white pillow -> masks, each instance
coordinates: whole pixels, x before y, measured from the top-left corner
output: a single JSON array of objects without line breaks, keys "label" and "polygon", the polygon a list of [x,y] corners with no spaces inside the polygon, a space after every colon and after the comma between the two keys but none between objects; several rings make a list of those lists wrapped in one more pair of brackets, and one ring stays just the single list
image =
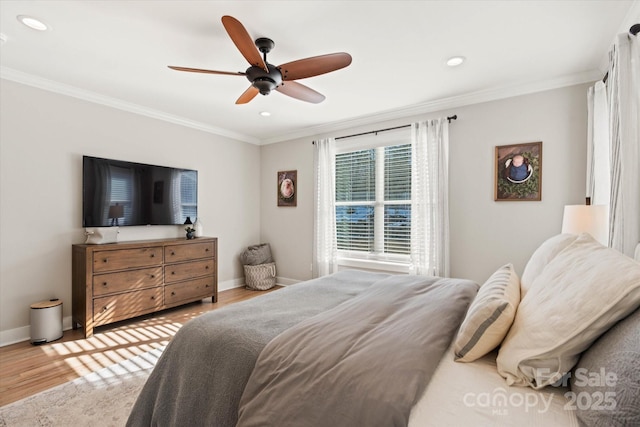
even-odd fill
[{"label": "white pillow", "polygon": [[509,385],[530,386],[537,389],[555,383],[576,364],[580,354],[611,326],[640,306],[640,264],[615,250],[602,246],[589,235],[584,233],[557,255],[534,281],[525,297],[521,300],[513,324],[501,346],[497,359],[498,372],[504,377]]},{"label": "white pillow", "polygon": [[459,362],[471,362],[485,355],[498,346],[503,340],[512,324],[520,298],[520,282],[512,264],[508,264],[498,269],[480,288],[468,310],[465,318],[458,332],[454,346],[455,360]]},{"label": "white pillow", "polygon": [[532,283],[542,272],[545,266],[559,253],[577,239],[579,235],[569,234],[560,234],[552,237],[543,242],[534,252],[526,265],[521,278],[521,299],[525,296]]}]

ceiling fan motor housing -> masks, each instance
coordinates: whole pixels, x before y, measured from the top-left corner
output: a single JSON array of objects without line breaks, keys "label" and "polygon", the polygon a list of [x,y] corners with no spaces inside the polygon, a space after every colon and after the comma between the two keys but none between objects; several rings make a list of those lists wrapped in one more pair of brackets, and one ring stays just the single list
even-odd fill
[{"label": "ceiling fan motor housing", "polygon": [[265,70],[256,66],[249,67],[246,71],[246,76],[253,86],[259,90],[262,95],[267,95],[282,83],[282,74],[274,65],[266,63],[270,73],[265,72]]}]

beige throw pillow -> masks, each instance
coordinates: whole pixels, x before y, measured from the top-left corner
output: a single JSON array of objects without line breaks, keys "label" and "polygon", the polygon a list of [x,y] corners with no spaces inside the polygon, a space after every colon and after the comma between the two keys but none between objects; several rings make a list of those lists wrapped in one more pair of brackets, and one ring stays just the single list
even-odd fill
[{"label": "beige throw pillow", "polygon": [[487,354],[501,343],[510,328],[516,313],[516,309],[520,301],[520,282],[512,264],[508,264],[498,269],[480,288],[468,311],[456,337],[454,348],[455,360],[459,362],[471,362]]},{"label": "beige throw pillow", "polygon": [[575,241],[555,256],[534,281],[519,306],[512,326],[502,344],[497,359],[498,372],[505,378],[508,385],[530,386],[537,389],[555,383],[576,364],[581,353],[614,324],[640,306],[640,263],[613,249],[602,246],[586,233],[580,235]]}]

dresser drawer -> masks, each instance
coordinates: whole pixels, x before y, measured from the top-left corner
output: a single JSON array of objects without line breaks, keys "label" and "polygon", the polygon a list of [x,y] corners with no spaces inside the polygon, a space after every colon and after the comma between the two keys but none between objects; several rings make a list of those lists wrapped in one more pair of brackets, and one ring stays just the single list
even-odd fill
[{"label": "dresser drawer", "polygon": [[165,276],[165,283],[171,283],[214,274],[214,259],[208,259],[206,260],[196,261],[176,264],[166,265],[164,270]]},{"label": "dresser drawer", "polygon": [[163,271],[161,266],[134,270],[130,270],[114,273],[106,273],[93,276],[93,293],[94,297],[104,296],[110,294],[126,291],[161,286],[163,285]]},{"label": "dresser drawer", "polygon": [[167,307],[184,302],[184,301],[201,299],[212,296],[214,292],[214,277],[206,277],[201,278],[166,286],[165,287],[165,294],[164,292],[165,304]]},{"label": "dresser drawer", "polygon": [[121,294],[97,298],[93,302],[94,326],[110,323],[158,310],[162,308],[163,304],[163,287],[158,287]]},{"label": "dresser drawer", "polygon": [[162,255],[163,255],[161,246],[155,247],[145,247],[130,249],[123,249],[104,251],[96,251],[93,255],[93,271],[96,273],[126,269],[141,267],[156,266],[162,265],[163,261]]},{"label": "dresser drawer", "polygon": [[203,243],[198,243],[178,245],[169,245],[164,248],[165,261],[166,263],[186,261],[191,260],[205,258],[211,258],[215,257],[214,242],[201,242]]}]

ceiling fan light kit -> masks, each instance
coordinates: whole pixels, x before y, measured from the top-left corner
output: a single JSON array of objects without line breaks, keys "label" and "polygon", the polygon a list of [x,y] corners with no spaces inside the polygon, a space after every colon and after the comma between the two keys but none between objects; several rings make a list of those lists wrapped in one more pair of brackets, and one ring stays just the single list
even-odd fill
[{"label": "ceiling fan light kit", "polygon": [[258,94],[267,95],[274,90],[299,100],[312,103],[319,103],[326,99],[323,95],[306,86],[294,81],[327,73],[343,68],[351,64],[352,58],[348,53],[336,53],[301,59],[277,66],[267,63],[267,54],[276,46],[272,39],[262,37],[253,41],[243,25],[236,19],[230,16],[222,16],[222,22],[228,34],[240,52],[251,65],[243,72],[234,72],[210,70],[195,68],[169,66],[169,68],[179,71],[196,72],[200,73],[245,76],[252,85],[237,99],[236,104],[244,104],[249,102]]}]

